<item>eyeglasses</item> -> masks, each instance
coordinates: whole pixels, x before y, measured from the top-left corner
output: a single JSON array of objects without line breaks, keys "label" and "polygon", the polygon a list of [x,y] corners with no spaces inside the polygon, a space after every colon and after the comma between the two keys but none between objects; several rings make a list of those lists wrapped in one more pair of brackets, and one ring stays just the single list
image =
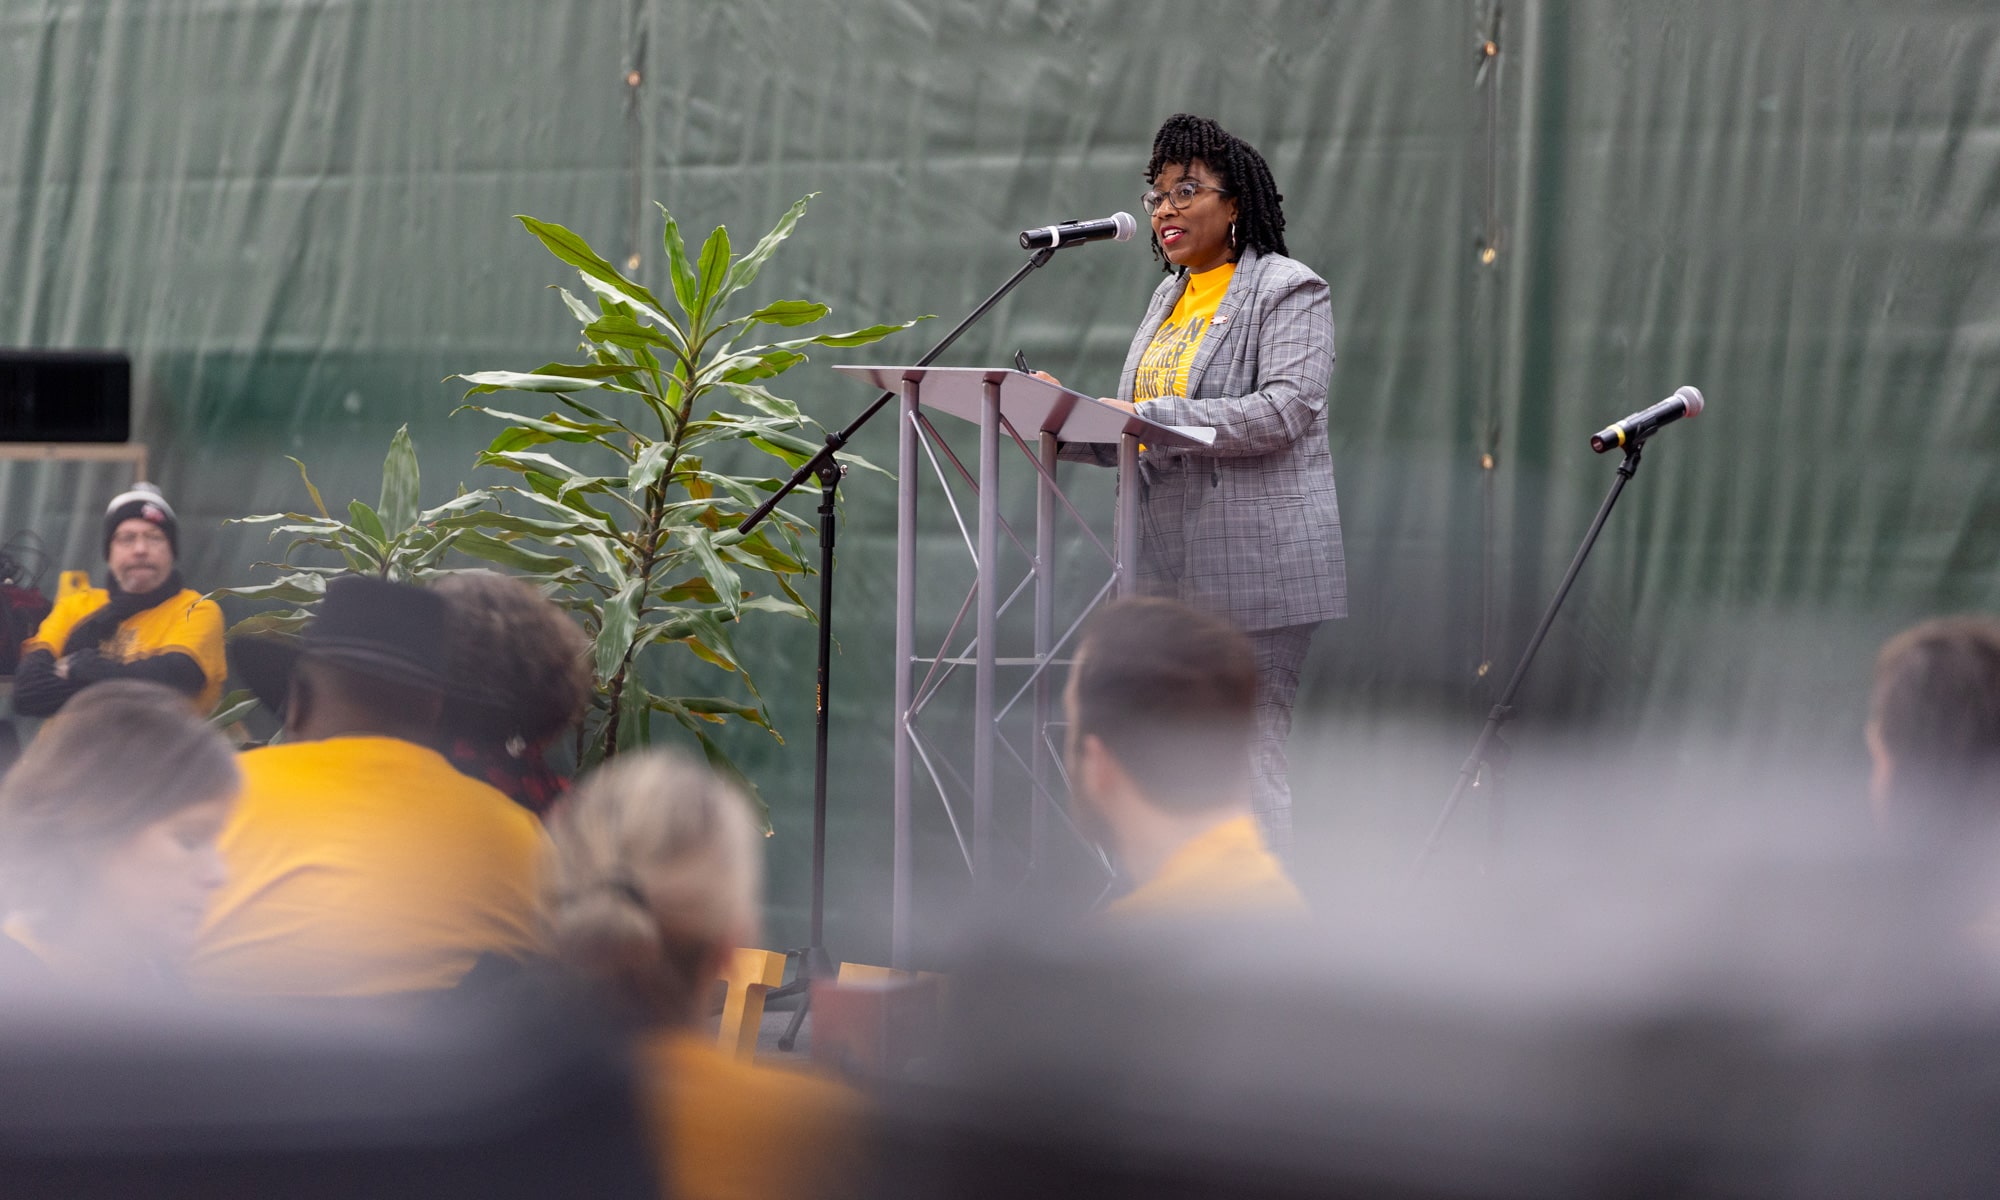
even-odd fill
[{"label": "eyeglasses", "polygon": [[1193,180],[1185,179],[1167,191],[1149,190],[1141,198],[1141,203],[1149,215],[1156,213],[1161,206],[1166,205],[1178,210],[1191,203],[1201,191],[1214,191],[1228,196],[1228,190],[1219,186],[1200,183]]}]

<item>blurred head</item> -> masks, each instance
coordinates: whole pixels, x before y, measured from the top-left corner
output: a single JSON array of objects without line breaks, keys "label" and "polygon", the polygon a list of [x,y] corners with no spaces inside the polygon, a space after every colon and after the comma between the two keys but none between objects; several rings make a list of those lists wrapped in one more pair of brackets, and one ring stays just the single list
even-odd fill
[{"label": "blurred head", "polygon": [[1083,815],[1116,841],[1124,815],[1136,808],[1181,817],[1239,808],[1248,801],[1257,681],[1255,654],[1247,638],[1226,621],[1167,599],[1145,597],[1120,600],[1096,612],[1084,626],[1065,693],[1068,770]]},{"label": "blurred head", "polygon": [[177,518],[158,488],[149,483],[140,483],[110,500],[104,519],[104,551],[111,576],[123,592],[149,592],[164,584],[174,568],[177,548]]},{"label": "blurred head", "polygon": [[584,779],[549,823],[553,850],[543,881],[543,917],[549,944],[558,958],[645,1021],[665,1024],[691,1023],[731,948],[749,943],[757,933],[762,851],[749,803],[740,791],[704,766],[671,752],[645,751],[620,756]]},{"label": "blurred head", "polygon": [[1991,824],[2000,818],[2000,620],[1978,616],[1954,616],[1927,621],[1889,640],[1878,656],[1867,739],[1873,761],[1871,794],[1879,814],[1886,818],[1951,824]]},{"label": "blurred head", "polygon": [[226,740],[188,710],[184,696],[157,684],[113,680],[84,689],[50,720],[0,784],[0,870],[10,911],[26,919],[39,936],[90,944],[92,950],[138,963],[184,954],[191,945],[213,891],[225,881],[216,841],[241,785],[234,753]]},{"label": "blurred head", "polygon": [[464,738],[481,743],[504,743],[516,738],[528,745],[543,745],[579,720],[592,692],[591,645],[583,631],[565,611],[524,580],[482,570],[446,575],[432,587],[447,604],[447,668],[453,689],[444,706],[441,731],[447,738]]}]

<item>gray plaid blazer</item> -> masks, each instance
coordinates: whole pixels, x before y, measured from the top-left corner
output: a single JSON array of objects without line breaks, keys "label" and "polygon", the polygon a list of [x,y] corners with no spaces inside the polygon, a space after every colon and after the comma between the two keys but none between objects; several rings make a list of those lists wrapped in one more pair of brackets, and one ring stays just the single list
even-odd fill
[{"label": "gray plaid blazer", "polygon": [[[1284,256],[1263,256],[1246,249],[1190,369],[1186,396],[1163,398],[1144,405],[1144,415],[1160,423],[1214,427],[1217,439],[1208,453],[1149,448],[1140,455],[1140,587],[1227,617],[1248,631],[1314,623],[1347,615],[1344,553],[1327,430],[1328,388],[1335,350],[1328,284],[1303,264]],[[1156,289],[1125,361],[1118,395],[1131,402],[1140,358],[1184,291],[1184,277],[1177,272]],[[1099,462],[1115,463],[1115,447],[1088,447]]]}]

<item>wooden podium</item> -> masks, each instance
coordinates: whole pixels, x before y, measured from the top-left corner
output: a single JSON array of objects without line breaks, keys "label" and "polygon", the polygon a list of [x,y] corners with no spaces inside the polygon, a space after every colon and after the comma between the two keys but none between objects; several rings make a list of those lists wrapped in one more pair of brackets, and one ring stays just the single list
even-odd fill
[{"label": "wooden podium", "polygon": [[[1053,567],[1058,513],[1066,511],[1109,564],[1109,577],[1085,607],[1085,615],[1107,596],[1133,592],[1137,577],[1138,446],[1204,449],[1213,443],[1213,430],[1163,425],[1015,369],[841,366],[833,369],[900,396],[895,647],[896,671],[892,896],[892,963],[899,969],[911,966],[914,771],[920,765],[935,787],[976,887],[991,886],[994,874],[996,754],[1008,754],[1031,779],[1030,862],[1045,843],[1049,814],[1068,820],[1052,778],[1058,756],[1047,734],[1061,681],[1049,671],[1082,622],[1081,616],[1059,635],[1054,626],[1056,591]],[[934,654],[918,655],[919,451],[927,457],[951,497],[945,463],[977,496],[975,527],[968,530],[955,502],[949,504],[975,568],[972,586]],[[1063,443],[1117,446],[1117,498],[1112,544],[1108,547],[1057,484],[1057,449]],[[971,780],[952,768],[922,731],[923,712],[945,680],[966,667],[974,674]],[[1002,517],[999,493],[1005,443],[1011,443],[1038,477],[1032,549]],[[1000,653],[1000,615],[1032,585],[1034,608],[1032,646],[1017,654]],[[1025,698],[1033,705],[1033,735],[1026,754],[1000,733],[999,723]],[[977,449],[969,469],[933,420],[938,414],[977,429]],[[999,544],[1003,534],[1028,557],[1028,573],[1004,593]],[[969,840],[953,805],[954,793],[971,804]],[[969,611],[973,617],[973,637],[954,652],[953,645]],[[1014,689],[1004,703],[998,699],[1002,671]]]}]

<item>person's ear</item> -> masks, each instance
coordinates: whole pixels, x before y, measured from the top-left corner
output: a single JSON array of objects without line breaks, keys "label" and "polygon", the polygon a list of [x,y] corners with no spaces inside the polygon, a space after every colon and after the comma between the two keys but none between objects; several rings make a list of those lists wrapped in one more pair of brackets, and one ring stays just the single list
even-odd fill
[{"label": "person's ear", "polygon": [[306,671],[295,668],[288,685],[284,716],[284,729],[289,734],[296,734],[306,728],[311,718],[313,701],[312,689]]},{"label": "person's ear", "polygon": [[1116,795],[1129,781],[1122,766],[1096,734],[1085,734],[1080,741],[1080,767],[1084,793],[1099,805]]}]

